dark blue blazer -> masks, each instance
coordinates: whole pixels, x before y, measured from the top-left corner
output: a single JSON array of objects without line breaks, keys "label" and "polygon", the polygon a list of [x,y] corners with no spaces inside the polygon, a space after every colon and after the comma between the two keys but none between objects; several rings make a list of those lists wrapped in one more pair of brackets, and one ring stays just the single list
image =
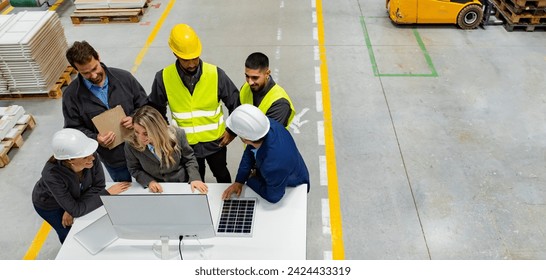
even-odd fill
[{"label": "dark blue blazer", "polygon": [[[246,184],[262,197],[268,201],[274,203],[278,202],[284,196],[286,187],[293,187],[303,184],[307,184],[307,192],[310,188],[309,179],[309,172],[292,136],[288,130],[282,125],[269,117],[270,125],[270,129],[255,156],[252,150],[255,148],[248,144],[243,154],[236,178],[236,182]],[[256,168],[256,175],[250,178],[252,168]]]}]

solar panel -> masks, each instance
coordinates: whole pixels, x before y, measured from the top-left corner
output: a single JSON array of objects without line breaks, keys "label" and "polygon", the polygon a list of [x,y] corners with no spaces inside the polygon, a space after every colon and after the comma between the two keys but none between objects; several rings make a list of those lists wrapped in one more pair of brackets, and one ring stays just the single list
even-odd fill
[{"label": "solar panel", "polygon": [[224,200],[218,222],[217,232],[217,236],[239,236],[252,237],[253,223],[255,215],[256,204],[257,200],[254,198],[243,198],[241,199],[234,199]]}]

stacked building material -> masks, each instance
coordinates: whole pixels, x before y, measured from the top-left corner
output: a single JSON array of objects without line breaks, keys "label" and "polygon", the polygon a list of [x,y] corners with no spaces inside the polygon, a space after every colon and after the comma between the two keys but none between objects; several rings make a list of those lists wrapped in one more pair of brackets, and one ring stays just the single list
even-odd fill
[{"label": "stacked building material", "polygon": [[0,96],[4,94],[8,94],[9,93],[8,82],[3,78],[4,74],[1,72],[1,68],[0,70]]},{"label": "stacked building material", "polygon": [[9,151],[14,148],[19,148],[23,145],[24,141],[22,136],[24,132],[35,127],[36,123],[32,115],[25,113],[24,107],[17,105],[13,105],[6,107],[0,107],[0,168],[6,166],[10,161]]},{"label": "stacked building material", "polygon": [[516,29],[521,29],[527,31],[533,31],[538,28],[546,29],[546,0],[491,0],[496,9],[496,16],[499,18],[504,18],[505,22],[505,27],[508,31],[512,31]]},{"label": "stacked building material", "polygon": [[87,23],[111,23],[115,22],[122,23],[135,23],[140,21],[140,19],[143,15],[149,1],[150,0],[77,0],[74,2],[76,9],[71,16],[71,19],[74,24]]},{"label": "stacked building material", "polygon": [[140,8],[144,7],[147,2],[150,2],[146,0],[108,0],[109,6],[111,8]]},{"label": "stacked building material", "polygon": [[6,107],[0,107],[0,140],[4,139],[17,123],[20,118],[25,114],[25,109],[21,106],[13,105]]},{"label": "stacked building material", "polygon": [[65,55],[68,46],[63,27],[55,11],[23,11],[16,14],[0,15],[0,87],[0,94],[7,94],[16,93],[23,94],[48,93],[55,85],[60,77],[66,69],[68,65]]},{"label": "stacked building material", "polygon": [[84,9],[115,9],[140,8],[144,7],[147,0],[74,0],[74,4],[77,10]]}]

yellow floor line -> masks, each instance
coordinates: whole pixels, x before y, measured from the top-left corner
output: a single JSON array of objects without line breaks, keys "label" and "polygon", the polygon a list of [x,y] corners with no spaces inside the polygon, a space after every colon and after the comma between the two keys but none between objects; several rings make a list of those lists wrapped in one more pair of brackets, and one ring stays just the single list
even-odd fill
[{"label": "yellow floor line", "polygon": [[[22,260],[35,260],[37,257],[42,247],[46,240],[51,229],[51,227],[48,223],[44,221],[41,226],[34,239]],[[48,10],[55,11],[65,0],[58,0],[55,4],[51,6]],[[5,12],[10,12],[14,8],[10,6]]]},{"label": "yellow floor line", "polygon": [[2,10],[2,15],[6,15],[11,12],[14,8],[13,6],[11,6],[7,7],[3,12]]},{"label": "yellow floor line", "polygon": [[134,65],[131,70],[131,74],[135,74],[149,48],[149,47],[155,39],[156,36],[158,32],[161,28],[164,21],[169,14],[176,0],[170,0],[160,18],[154,27],[154,28],[147,39],[144,46],[141,50],[137,56],[135,60]]},{"label": "yellow floor line", "polygon": [[59,0],[55,2],[48,10],[53,11],[54,11],[65,1],[63,0]]},{"label": "yellow floor line", "polygon": [[[147,52],[149,47],[154,40],[164,21],[169,14],[176,0],[171,0],[168,4],[165,10],[162,14],[159,20],[154,27],[145,44],[145,45],[139,53],[135,61],[135,64],[130,72],[134,74],[138,68]],[[51,227],[44,221],[42,225],[37,233],[32,243],[23,259],[26,260],[34,260],[38,255],[51,229]],[[49,9],[51,10],[56,10],[58,7],[64,0],[60,0]],[[14,7],[9,7],[12,9]]]},{"label": "yellow floor line", "polygon": [[51,227],[48,223],[44,221],[41,226],[25,255],[22,260],[35,260],[37,257],[43,245],[46,240],[51,229]]},{"label": "yellow floor line", "polygon": [[321,63],[320,67],[322,90],[322,94],[324,121],[325,145],[325,149],[327,166],[328,188],[328,192],[330,212],[330,220],[332,239],[332,258],[335,260],[342,260],[345,258],[344,253],[344,248],[341,211],[340,207],[338,183],[333,131],[331,106],[330,99],[326,53],[324,38],[324,25],[322,11],[322,0],[316,0],[316,7],[318,35],[320,59]]},{"label": "yellow floor line", "polygon": [[[65,1],[63,0],[59,0],[53,4],[48,10],[53,11],[54,11]],[[2,15],[6,15],[11,12],[14,8],[13,6],[8,6],[3,12],[2,10]]]}]

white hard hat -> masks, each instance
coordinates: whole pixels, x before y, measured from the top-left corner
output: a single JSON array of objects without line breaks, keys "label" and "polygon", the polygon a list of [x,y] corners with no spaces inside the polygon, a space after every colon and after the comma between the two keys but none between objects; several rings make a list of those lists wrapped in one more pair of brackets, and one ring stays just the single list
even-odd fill
[{"label": "white hard hat", "polygon": [[244,139],[255,141],[260,139],[265,136],[268,132],[270,127],[270,123],[268,118],[261,110],[254,106],[249,104],[242,104],[235,109],[229,116],[226,121],[227,127]]},{"label": "white hard hat", "polygon": [[82,132],[80,130],[69,128],[65,128],[55,133],[52,139],[52,145],[54,157],[58,160],[65,160],[77,158],[82,158],[90,155],[94,153],[98,146],[98,142],[88,137]]}]

